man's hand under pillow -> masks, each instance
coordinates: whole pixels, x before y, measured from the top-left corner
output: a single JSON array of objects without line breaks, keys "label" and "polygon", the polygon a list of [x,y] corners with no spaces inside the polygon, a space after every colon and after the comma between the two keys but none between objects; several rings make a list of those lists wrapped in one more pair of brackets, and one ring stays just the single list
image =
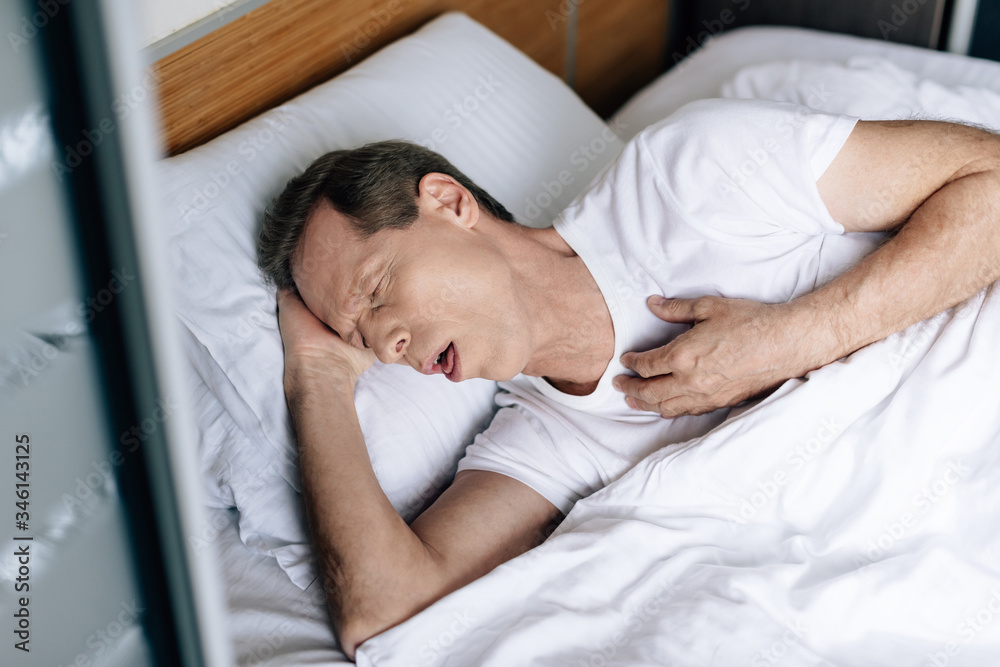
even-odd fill
[{"label": "man's hand under pillow", "polygon": [[296,386],[295,375],[304,372],[321,372],[328,375],[331,380],[337,379],[347,381],[353,386],[362,373],[372,365],[376,358],[372,350],[351,345],[309,311],[299,296],[288,290],[279,290],[277,297],[279,323],[285,354],[285,390]]}]

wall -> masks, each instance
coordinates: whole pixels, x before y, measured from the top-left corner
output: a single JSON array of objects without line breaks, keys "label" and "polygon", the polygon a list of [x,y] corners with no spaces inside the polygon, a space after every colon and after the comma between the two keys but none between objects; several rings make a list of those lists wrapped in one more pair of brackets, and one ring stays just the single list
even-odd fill
[{"label": "wall", "polygon": [[142,21],[143,37],[143,44],[147,46],[200,20],[216,12],[220,12],[224,21],[226,11],[241,3],[241,0],[139,0],[136,4]]}]

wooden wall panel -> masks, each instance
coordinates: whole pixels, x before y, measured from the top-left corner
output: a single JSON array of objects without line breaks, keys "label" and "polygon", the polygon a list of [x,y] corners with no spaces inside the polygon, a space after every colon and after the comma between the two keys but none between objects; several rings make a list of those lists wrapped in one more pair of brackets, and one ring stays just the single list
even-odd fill
[{"label": "wooden wall panel", "polygon": [[153,64],[158,81],[165,148],[169,154],[176,154],[205,141],[343,71],[385,45],[414,30],[444,12],[457,9],[465,12],[516,46],[546,68],[562,78],[565,68],[567,3],[577,0],[326,0],[273,0]]},{"label": "wooden wall panel", "polygon": [[609,116],[634,93],[663,71],[668,23],[668,0],[576,0],[578,4],[578,22],[576,48],[575,88],[585,102],[602,116]]}]

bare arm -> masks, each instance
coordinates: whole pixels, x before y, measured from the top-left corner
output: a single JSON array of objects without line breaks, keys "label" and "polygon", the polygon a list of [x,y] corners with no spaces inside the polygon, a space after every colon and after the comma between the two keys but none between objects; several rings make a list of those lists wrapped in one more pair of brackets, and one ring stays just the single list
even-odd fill
[{"label": "bare arm", "polygon": [[[279,314],[286,357],[285,390],[298,441],[303,490],[314,547],[318,556],[332,618],[343,650],[352,660],[357,646],[366,639],[407,619],[446,594],[483,575],[501,563],[539,544],[547,534],[547,526],[562,515],[553,505],[527,486],[503,475],[481,471],[463,471],[437,501],[408,527],[383,494],[372,469],[354,406],[354,383],[366,364],[361,358],[371,352],[350,347],[314,317],[296,296],[284,294],[279,297]],[[330,357],[330,348],[340,357]]]},{"label": "bare arm", "polygon": [[835,280],[793,302],[836,336],[826,356],[834,360],[955,305],[1000,277],[1000,136],[962,125],[927,121],[861,122],[817,185],[831,215],[849,231],[899,230],[894,237]]},{"label": "bare arm", "polygon": [[925,121],[860,122],[816,186],[831,215],[849,232],[898,230],[894,236],[845,273],[815,291],[784,304],[764,304],[748,300],[718,298],[650,300],[650,309],[665,321],[694,323],[694,327],[663,347],[645,352],[627,352],[621,361],[642,377],[619,376],[616,381],[633,407],[670,416],[704,413],[760,394],[952,306],[1000,277],[1000,136],[958,124]]}]

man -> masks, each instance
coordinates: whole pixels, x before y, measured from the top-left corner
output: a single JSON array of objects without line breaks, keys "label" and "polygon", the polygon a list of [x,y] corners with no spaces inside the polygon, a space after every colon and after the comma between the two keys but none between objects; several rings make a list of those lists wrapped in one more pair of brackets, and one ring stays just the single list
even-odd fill
[{"label": "man", "polygon": [[[537,544],[576,500],[604,486],[657,448],[704,434],[728,416],[728,409],[964,300],[1000,275],[1000,138],[963,125],[924,121],[867,122],[772,102],[711,100],[695,103],[639,134],[610,168],[546,230],[518,226],[501,205],[435,153],[397,141],[324,155],[289,184],[266,216],[260,239],[260,268],[278,288],[279,321],[285,352],[284,387],[298,437],[305,499],[332,615],[344,651],[352,657],[358,644]],[[500,409],[489,429],[470,446],[451,487],[408,527],[382,494],[371,468],[353,405],[353,385],[375,357],[460,381],[474,376],[501,380]]]}]

